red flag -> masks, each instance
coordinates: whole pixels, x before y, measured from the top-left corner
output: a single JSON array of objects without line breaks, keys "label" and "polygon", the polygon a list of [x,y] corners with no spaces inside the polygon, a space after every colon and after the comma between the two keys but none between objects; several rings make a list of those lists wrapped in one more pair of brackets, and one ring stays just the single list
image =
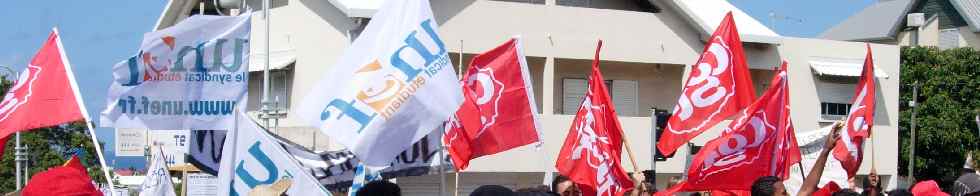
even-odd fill
[{"label": "red flag", "polygon": [[[457,169],[461,170],[467,167],[469,160],[479,157],[493,154],[540,141],[536,116],[537,110],[533,96],[529,72],[521,48],[520,39],[514,38],[503,44],[472,59],[469,67],[462,79],[464,91],[467,97],[463,106],[456,113],[456,119],[461,121],[452,125],[464,125],[462,129],[457,126],[448,130],[444,139],[449,146],[449,150]],[[476,124],[467,123],[467,120]]]},{"label": "red flag", "polygon": [[584,195],[621,195],[635,186],[627,173],[620,164],[622,148],[622,130],[599,68],[599,53],[602,43],[600,39],[596,50],[596,54],[592,67],[592,71],[589,81],[588,91],[573,121],[557,160],[556,167],[560,174],[567,176],[578,185]]},{"label": "red flag", "polygon": [[5,151],[5,146],[9,138],[3,137],[5,138],[0,138],[0,157],[2,157]]},{"label": "red flag", "polygon": [[861,76],[856,88],[855,93],[856,97],[852,100],[852,104],[845,125],[837,144],[833,151],[834,157],[840,161],[842,166],[847,172],[849,178],[854,176],[860,166],[863,159],[863,148],[864,140],[871,135],[871,129],[873,125],[875,106],[875,79],[872,52],[868,43],[866,57]]},{"label": "red flag", "polygon": [[99,196],[104,195],[94,185],[86,170],[74,155],[71,159],[62,166],[49,168],[48,170],[34,175],[26,185],[22,191],[21,195],[28,196],[57,195],[88,196]]},{"label": "red flag", "polygon": [[730,11],[709,39],[697,63],[691,71],[686,84],[683,88],[677,104],[657,145],[658,149],[665,155],[670,155],[679,147],[698,135],[725,119],[751,104],[755,97],[755,91],[749,74],[740,39]]},{"label": "red flag", "polygon": [[751,196],[751,192],[750,191],[742,190],[714,190],[710,192],[710,196]]},{"label": "red flag", "polygon": [[83,119],[83,114],[80,110],[76,94],[74,90],[74,84],[67,60],[61,45],[57,32],[52,32],[47,40],[21,74],[0,103],[0,138],[4,138],[16,132],[37,128],[52,126]]},{"label": "red flag", "polygon": [[830,196],[834,195],[832,194],[842,189],[833,180],[828,183],[823,187],[819,189],[812,194],[814,196]]},{"label": "red flag", "polygon": [[688,179],[684,186],[683,191],[737,190],[749,190],[753,181],[762,176],[777,176],[784,179],[788,177],[790,166],[800,160],[800,154],[790,117],[786,63],[784,62],[781,70],[777,72],[772,80],[768,89],[762,97],[740,113],[738,117],[725,129],[721,136],[709,142],[693,157],[688,174]]},{"label": "red flag", "polygon": [[79,170],[87,173],[87,170],[81,162],[77,155],[72,155],[72,157],[61,166],[65,167],[79,169]]}]

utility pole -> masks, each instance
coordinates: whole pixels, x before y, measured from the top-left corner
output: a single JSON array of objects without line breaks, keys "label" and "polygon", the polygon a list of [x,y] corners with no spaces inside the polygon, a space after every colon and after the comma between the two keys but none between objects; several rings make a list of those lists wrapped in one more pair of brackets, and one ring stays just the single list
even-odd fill
[{"label": "utility pole", "polygon": [[909,104],[912,109],[911,123],[910,135],[911,133],[910,150],[908,169],[908,183],[910,186],[915,182],[914,177],[915,150],[916,144],[916,119],[917,107],[918,87],[918,83],[917,81],[913,83],[913,95],[912,99]]}]

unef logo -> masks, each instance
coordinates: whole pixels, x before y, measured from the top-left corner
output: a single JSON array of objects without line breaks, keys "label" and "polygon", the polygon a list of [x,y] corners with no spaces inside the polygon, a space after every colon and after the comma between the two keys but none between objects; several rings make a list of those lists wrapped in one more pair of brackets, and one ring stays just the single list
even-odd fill
[{"label": "unef logo", "polygon": [[[760,155],[747,155],[747,149],[752,148],[758,148],[765,141],[770,138],[770,134],[775,133],[776,127],[767,121],[767,115],[765,111],[761,110],[750,116],[748,127],[741,125],[733,126],[737,128],[742,127],[749,128],[753,131],[744,131],[736,132],[729,127],[725,129],[723,134],[729,134],[721,142],[716,150],[708,152],[701,170],[702,176],[706,176],[728,168],[735,167],[737,163],[748,164],[762,156]],[[745,161],[750,156],[754,156],[752,160]]]},{"label": "unef logo", "polygon": [[476,104],[481,108],[480,112],[481,118],[480,118],[482,126],[480,130],[476,135],[477,136],[481,135],[487,128],[495,124],[496,118],[498,114],[498,106],[504,87],[506,86],[495,77],[493,68],[488,67],[479,69],[472,75],[467,82],[467,86],[474,88],[477,97]]},{"label": "unef logo", "polygon": [[[732,63],[732,51],[725,43],[721,36],[714,36],[711,40],[705,52],[691,71],[692,78],[689,79],[679,99],[678,103],[675,107],[673,113],[677,115],[682,122],[691,118],[695,110],[701,110],[710,114],[706,119],[710,119],[720,112],[720,106],[724,106],[734,94],[734,89],[726,89],[721,83],[735,84],[731,75],[723,75],[730,66]],[[679,130],[672,124],[668,124],[668,130],[677,134],[685,134],[698,129]],[[709,121],[704,121],[700,126]]]},{"label": "unef logo", "polygon": [[583,119],[579,120],[579,123],[574,125],[578,135],[578,145],[572,150],[571,160],[577,160],[585,157],[588,166],[596,170],[595,182],[597,186],[596,189],[598,195],[614,195],[619,189],[613,176],[612,157],[607,153],[600,149],[600,145],[605,146],[611,145],[608,137],[599,136],[595,131],[596,122],[595,111],[601,111],[605,107],[601,105],[597,106],[592,105],[591,95],[585,97],[579,112],[585,112]]},{"label": "unef logo", "polygon": [[324,127],[337,125],[336,122],[356,128],[359,133],[379,115],[386,120],[391,118],[394,113],[407,101],[411,98],[420,87],[424,86],[427,80],[449,65],[445,45],[435,31],[433,22],[429,19],[420,23],[419,29],[414,30],[404,37],[400,46],[389,52],[381,53],[380,58],[367,62],[355,71],[351,84],[359,85],[354,97],[342,97],[330,101],[322,111],[320,117]]},{"label": "unef logo", "polygon": [[[249,40],[245,39],[217,39],[205,41],[191,46],[177,46],[177,38],[169,35],[158,38],[162,44],[155,44],[150,48],[142,48],[138,55],[132,57],[127,60],[129,78],[121,77],[119,82],[124,86],[134,86],[139,85],[146,81],[181,81],[185,77],[183,73],[192,72],[206,73],[211,72],[238,72],[243,64],[244,51],[248,49]],[[225,63],[225,55],[223,55],[229,48],[234,56],[229,65]],[[233,41],[233,45],[227,44]]]},{"label": "unef logo", "polygon": [[5,120],[21,106],[25,104],[29,101],[32,94],[35,81],[37,80],[43,68],[32,65],[28,65],[25,70],[19,75],[18,80],[8,91],[0,105],[0,122]]},{"label": "unef logo", "polygon": [[869,83],[862,83],[861,91],[855,99],[856,101],[854,105],[849,112],[849,115],[847,120],[846,131],[841,131],[841,138],[843,141],[844,145],[851,157],[859,157],[859,149],[855,142],[852,138],[852,134],[855,134],[868,131],[870,127],[866,121],[865,116],[869,113],[869,109],[866,104],[865,98],[871,89]]}]

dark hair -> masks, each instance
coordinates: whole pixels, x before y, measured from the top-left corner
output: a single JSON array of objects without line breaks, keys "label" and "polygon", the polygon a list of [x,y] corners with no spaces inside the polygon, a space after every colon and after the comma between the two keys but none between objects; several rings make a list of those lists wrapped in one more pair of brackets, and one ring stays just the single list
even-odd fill
[{"label": "dark hair", "polygon": [[471,191],[470,196],[514,196],[515,194],[511,189],[498,185],[484,185],[479,187],[472,192]]},{"label": "dark hair", "polygon": [[562,175],[556,175],[551,184],[551,191],[557,193],[558,193],[558,184],[562,183],[566,181],[570,181],[571,180],[567,177]]},{"label": "dark hair", "polygon": [[860,196],[860,194],[851,189],[842,189],[833,193],[832,196]]},{"label": "dark hair", "polygon": [[881,185],[881,180],[879,175],[879,179],[876,184],[872,185],[870,181],[870,176],[866,176],[862,181],[862,186],[864,189],[864,191],[859,194],[863,196],[867,195],[871,195],[869,194],[873,191],[869,190],[869,188],[873,187],[880,193],[881,193],[883,188]]},{"label": "dark hair", "polygon": [[889,191],[886,193],[890,196],[913,196],[913,194],[909,191],[905,189],[896,189]]},{"label": "dark hair", "polygon": [[401,196],[401,191],[399,186],[386,180],[380,180],[378,181],[372,181],[368,183],[363,187],[355,193],[359,196]]},{"label": "dark hair", "polygon": [[751,196],[770,196],[774,195],[775,189],[775,183],[780,183],[781,179],[775,176],[764,176],[756,179],[751,187]]},{"label": "dark hair", "polygon": [[515,193],[516,196],[558,196],[558,194],[551,191],[549,187],[545,185],[540,185],[542,186],[524,188],[518,189]]}]

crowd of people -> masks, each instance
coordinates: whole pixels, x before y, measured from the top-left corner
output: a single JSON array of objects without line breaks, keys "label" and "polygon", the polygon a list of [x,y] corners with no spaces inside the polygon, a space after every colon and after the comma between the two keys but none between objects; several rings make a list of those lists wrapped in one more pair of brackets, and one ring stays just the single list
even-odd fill
[{"label": "crowd of people", "polygon": [[[824,171],[824,166],[839,137],[839,127],[835,127],[827,138],[822,151],[813,167],[805,178],[799,190],[795,195],[802,196],[818,195],[837,196],[877,196],[881,195],[898,196],[980,196],[980,189],[973,180],[980,182],[980,176],[974,169],[973,164],[968,160],[964,167],[961,177],[957,180],[949,194],[943,191],[935,181],[930,180],[921,182],[914,185],[909,189],[893,189],[885,192],[880,178],[874,171],[860,182],[862,188],[858,189],[853,182],[847,186],[856,188],[840,188],[836,183],[829,183],[822,187],[817,187]],[[468,195],[473,196],[581,196],[582,192],[576,184],[567,177],[559,175],[554,178],[550,186],[544,185],[513,190],[502,185],[482,185]],[[737,195],[749,194],[753,196],[785,196],[789,194],[781,178],[774,176],[763,176],[755,180],[749,191],[738,194],[730,192],[725,192],[726,194]],[[370,182],[356,192],[358,196],[401,196],[401,190],[397,184],[382,180]],[[650,181],[641,179],[636,188],[625,195],[656,195],[658,191]],[[671,178],[667,184],[668,188],[681,182],[681,178]],[[712,192],[696,192],[691,195],[712,195]],[[651,178],[654,176],[647,174],[644,178]],[[670,196],[674,193],[665,193]]]}]

